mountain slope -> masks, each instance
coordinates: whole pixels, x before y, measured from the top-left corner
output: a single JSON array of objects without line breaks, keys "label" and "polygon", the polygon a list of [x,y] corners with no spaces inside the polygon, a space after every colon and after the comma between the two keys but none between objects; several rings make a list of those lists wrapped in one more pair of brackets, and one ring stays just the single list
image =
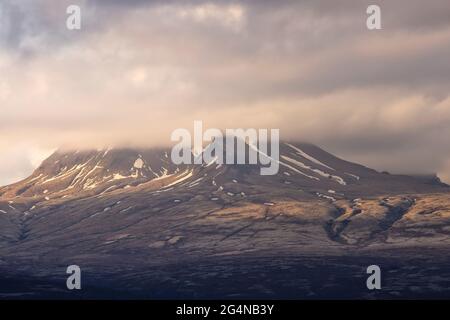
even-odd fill
[{"label": "mountain slope", "polygon": [[[90,274],[93,282],[109,287],[108,278],[130,287],[127,294],[139,287],[145,292],[147,286],[169,292],[160,294],[164,297],[182,293],[176,284],[177,266],[181,266],[193,274],[182,274],[190,279],[211,279],[211,265],[226,266],[223,272],[240,266],[235,261],[241,261],[243,270],[251,270],[256,262],[263,268],[274,268],[281,274],[288,264],[285,257],[314,256],[327,257],[364,256],[376,253],[380,259],[396,249],[396,256],[415,257],[419,254],[445,251],[450,245],[450,195],[447,185],[413,177],[382,174],[371,169],[339,159],[315,146],[307,144],[282,143],[279,171],[276,176],[260,176],[258,166],[209,164],[176,166],[171,163],[168,149],[133,150],[129,149],[75,152],[55,152],[28,179],[0,189],[0,272],[53,279],[68,265],[77,264]],[[279,279],[289,293],[290,281]],[[264,293],[271,285],[267,283],[260,293],[264,297],[272,297]],[[175,273],[160,273],[168,268]]]}]

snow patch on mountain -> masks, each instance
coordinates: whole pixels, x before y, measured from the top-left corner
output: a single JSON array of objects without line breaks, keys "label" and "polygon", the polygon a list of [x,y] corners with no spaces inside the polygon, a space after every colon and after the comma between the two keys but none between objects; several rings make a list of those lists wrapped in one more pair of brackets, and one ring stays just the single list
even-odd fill
[{"label": "snow patch on mountain", "polygon": [[286,156],[281,156],[283,159],[296,165],[304,169],[312,171],[315,173],[327,178],[330,178],[338,183],[342,185],[346,185],[347,184],[345,180],[339,176],[330,174],[323,171],[319,169],[313,168],[299,161]]},{"label": "snow patch on mountain", "polygon": [[335,171],[335,169],[327,165],[313,157],[308,154],[299,148],[296,147],[291,144],[287,143],[284,143],[288,146],[295,150],[297,154],[305,158],[314,163],[318,164],[331,170]]},{"label": "snow patch on mountain", "polygon": [[141,158],[137,158],[139,159],[136,159],[133,165],[133,167],[137,169],[141,169],[143,168],[145,163],[144,162]]}]

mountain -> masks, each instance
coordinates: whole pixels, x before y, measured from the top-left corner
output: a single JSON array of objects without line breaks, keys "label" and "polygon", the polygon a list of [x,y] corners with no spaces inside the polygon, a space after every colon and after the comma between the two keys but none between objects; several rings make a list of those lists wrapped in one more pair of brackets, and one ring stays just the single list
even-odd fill
[{"label": "mountain", "polygon": [[183,178],[181,186],[185,186],[191,182],[195,185],[214,185],[214,181],[226,183],[239,178],[249,182],[253,186],[264,186],[271,188],[303,189],[308,193],[335,193],[339,197],[382,194],[397,192],[410,193],[439,191],[446,187],[437,177],[433,179],[420,177],[393,175],[378,172],[363,166],[342,160],[311,144],[294,144],[285,142],[280,145],[279,173],[275,176],[260,176],[258,165],[219,165],[215,163],[201,165],[187,165],[175,166],[170,159],[170,149],[122,149],[87,151],[57,151],[42,163],[31,176],[24,180],[9,186],[0,188],[0,197],[6,199],[18,197],[36,199],[49,198],[56,199],[74,196],[100,194],[133,188],[176,186],[179,180]]},{"label": "mountain", "polygon": [[[298,278],[298,273],[313,274],[329,268],[342,275],[369,261],[373,254],[380,263],[396,261],[396,269],[410,274],[418,270],[409,268],[412,259],[425,271],[447,255],[441,255],[450,245],[450,189],[438,179],[381,173],[369,168],[343,160],[311,144],[283,142],[280,147],[279,172],[273,176],[261,176],[258,165],[228,165],[211,162],[203,165],[174,165],[170,159],[170,149],[122,149],[79,151],[57,151],[42,163],[30,177],[11,185],[0,188],[0,271],[20,283],[3,294],[38,297],[71,296],[64,287],[65,267],[76,263],[85,271],[88,290],[83,292],[86,297],[109,297],[114,294],[120,297],[200,297],[208,293],[215,297],[297,297],[309,294],[313,297],[331,297],[342,283],[335,279],[327,286],[325,277],[319,288],[313,288],[311,280]],[[389,286],[383,294],[390,296],[401,292],[405,296],[430,295],[430,291],[414,292]],[[439,280],[423,279],[424,283],[442,286],[442,279],[450,279],[450,272],[444,269]],[[356,287],[347,292],[352,298],[370,294]],[[7,286],[9,282],[0,278],[0,284]],[[294,283],[298,288],[292,292]]]}]

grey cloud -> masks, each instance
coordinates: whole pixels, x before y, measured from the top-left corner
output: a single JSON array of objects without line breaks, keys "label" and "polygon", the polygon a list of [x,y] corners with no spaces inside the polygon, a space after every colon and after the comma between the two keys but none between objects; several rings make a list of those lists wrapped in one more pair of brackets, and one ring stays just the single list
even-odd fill
[{"label": "grey cloud", "polygon": [[133,1],[105,0],[82,1],[83,25],[81,32],[68,32],[65,28],[65,7],[75,1],[25,0],[19,2],[8,0],[2,2],[3,23],[0,33],[0,83],[0,141],[28,141],[48,148],[67,143],[90,147],[99,144],[155,144],[167,140],[171,130],[180,126],[189,126],[194,119],[204,119],[208,126],[256,126],[281,128],[283,136],[319,143],[342,156],[382,169],[423,172],[447,170],[448,144],[450,113],[448,90],[450,83],[450,4],[446,1],[377,1],[382,8],[383,31],[369,32],[365,26],[365,9],[372,1],[321,0],[297,1]]}]

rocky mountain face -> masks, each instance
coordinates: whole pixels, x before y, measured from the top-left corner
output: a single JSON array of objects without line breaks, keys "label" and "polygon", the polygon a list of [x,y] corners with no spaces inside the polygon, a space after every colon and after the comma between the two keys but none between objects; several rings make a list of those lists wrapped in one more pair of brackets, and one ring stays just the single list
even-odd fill
[{"label": "rocky mountain face", "polygon": [[[411,258],[425,273],[433,260],[446,258],[441,254],[450,247],[450,188],[438,180],[382,173],[338,158],[313,145],[287,142],[280,145],[279,172],[273,176],[261,176],[257,165],[229,165],[212,162],[199,165],[173,165],[169,149],[125,149],[55,152],[28,179],[0,188],[0,271],[21,284],[8,287],[8,281],[0,277],[0,283],[9,289],[0,291],[6,297],[17,295],[26,297],[27,292],[33,297],[70,297],[64,286],[65,267],[76,263],[86,272],[89,290],[82,292],[88,297],[108,296],[114,293],[120,297],[202,297],[206,291],[214,297],[328,297],[338,293],[342,282],[322,278],[330,284],[316,285],[314,270],[322,270],[324,261],[333,261],[335,275],[361,269],[374,255],[381,264],[398,261],[390,276],[413,272],[408,268]],[[450,296],[449,288],[442,284],[450,278],[450,273],[446,268],[440,278],[423,282],[432,283],[437,291],[419,287],[417,293],[409,287],[418,287],[406,281],[404,287],[387,286],[384,296],[406,296],[442,294]],[[370,295],[355,287],[350,295],[358,297]],[[239,287],[252,279],[253,287]],[[355,272],[352,277],[360,277],[366,274]],[[307,278],[299,277],[299,273],[310,274]]]}]

